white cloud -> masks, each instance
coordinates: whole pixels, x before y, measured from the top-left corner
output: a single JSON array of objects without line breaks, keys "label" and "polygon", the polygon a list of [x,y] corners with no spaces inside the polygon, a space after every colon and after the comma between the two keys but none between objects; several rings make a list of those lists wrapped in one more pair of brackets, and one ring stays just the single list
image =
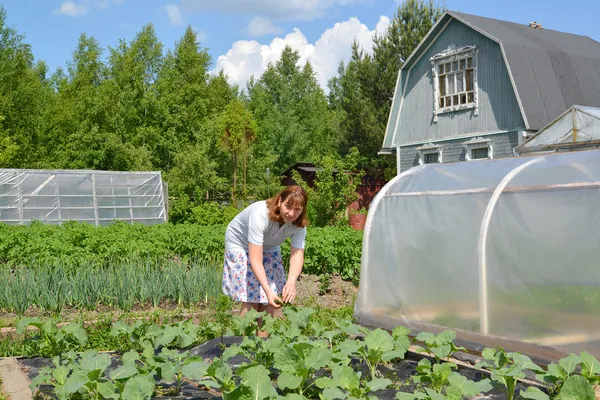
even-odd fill
[{"label": "white cloud", "polygon": [[71,1],[66,1],[61,4],[59,9],[52,11],[56,14],[71,16],[82,16],[87,14],[90,10],[89,5],[85,4],[78,4]]},{"label": "white cloud", "polygon": [[279,0],[181,0],[181,6],[182,10],[191,12],[211,10],[226,13],[230,13],[262,15],[272,19],[281,21],[286,20],[311,20],[326,15],[327,11],[336,6],[341,6],[354,3],[362,3],[370,0],[287,0],[283,1]]},{"label": "white cloud", "polygon": [[177,5],[169,4],[165,7],[165,10],[169,17],[170,21],[173,25],[183,25],[183,19],[179,8]]},{"label": "white cloud", "polygon": [[343,22],[337,23],[331,28],[327,29],[315,43],[311,44],[300,30],[295,29],[284,37],[277,37],[268,44],[262,44],[255,40],[246,40],[236,41],[227,53],[217,58],[215,72],[222,70],[229,76],[230,83],[237,84],[244,89],[250,76],[260,77],[270,62],[275,62],[287,44],[299,52],[301,66],[309,61],[315,70],[319,84],[326,90],[327,81],[337,73],[337,68],[340,61],[347,62],[351,55],[351,45],[355,38],[366,51],[372,52],[374,33],[384,33],[390,21],[388,17],[381,16],[375,28],[371,30],[354,17]]},{"label": "white cloud", "polygon": [[[59,8],[54,10],[52,14],[57,14],[69,16],[74,17],[78,17],[86,15],[94,9],[98,9],[100,10],[104,9],[108,6],[109,2],[108,0],[84,0],[79,2],[71,1],[66,1],[62,2]],[[113,4],[120,4],[125,0],[113,0]]]},{"label": "white cloud", "polygon": [[283,32],[282,28],[275,25],[268,19],[263,17],[254,17],[250,23],[247,29],[248,34],[253,37],[260,37],[269,34],[279,34]]}]

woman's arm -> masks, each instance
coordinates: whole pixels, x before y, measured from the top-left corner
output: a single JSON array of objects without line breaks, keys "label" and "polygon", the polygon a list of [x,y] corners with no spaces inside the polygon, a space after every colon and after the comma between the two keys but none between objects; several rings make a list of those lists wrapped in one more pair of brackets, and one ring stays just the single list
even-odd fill
[{"label": "woman's arm", "polygon": [[295,299],[296,295],[296,282],[301,273],[303,268],[304,258],[304,249],[292,247],[290,253],[290,267],[288,277],[286,284],[283,289],[282,294],[284,302],[291,302]]},{"label": "woman's arm", "polygon": [[275,300],[281,301],[277,295],[270,289],[263,264],[263,246],[250,243],[248,245],[251,268],[253,272],[267,296],[268,301],[270,305],[276,308],[280,308],[280,304],[277,304]]}]

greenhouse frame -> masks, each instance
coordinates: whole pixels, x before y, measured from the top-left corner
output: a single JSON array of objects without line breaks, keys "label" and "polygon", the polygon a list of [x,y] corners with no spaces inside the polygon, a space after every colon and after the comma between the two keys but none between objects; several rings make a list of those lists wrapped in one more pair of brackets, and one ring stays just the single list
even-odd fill
[{"label": "greenhouse frame", "polygon": [[160,172],[132,172],[77,170],[41,170],[19,169],[0,169],[0,223],[15,225],[28,224],[35,220],[50,224],[61,224],[71,220],[106,226],[116,220],[149,225],[167,222],[166,191]]},{"label": "greenhouse frame", "polygon": [[533,156],[418,166],[402,173],[389,182],[377,195],[371,205],[364,232],[359,293],[355,306],[355,315],[360,324],[390,329],[397,325],[407,326],[415,333],[422,331],[439,332],[445,329],[455,329],[459,341],[476,350],[497,345],[542,359],[556,360],[571,352],[587,351],[600,357],[600,274],[598,270],[600,249],[600,149]]}]

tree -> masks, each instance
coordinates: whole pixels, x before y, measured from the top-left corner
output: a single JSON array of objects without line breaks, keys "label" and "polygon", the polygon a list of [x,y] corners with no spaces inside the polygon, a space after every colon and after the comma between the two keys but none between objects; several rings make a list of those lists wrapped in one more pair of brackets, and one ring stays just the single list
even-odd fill
[{"label": "tree", "polygon": [[249,106],[261,128],[261,137],[257,143],[257,154],[263,157],[276,156],[273,167],[274,173],[279,173],[298,161],[317,161],[322,155],[336,152],[338,135],[333,122],[333,115],[329,109],[323,89],[319,86],[312,66],[308,63],[301,67],[299,53],[287,45],[280,57],[275,63],[271,63],[258,81],[251,80],[248,86]]},{"label": "tree", "polygon": [[222,118],[222,128],[221,126],[222,135],[220,143],[222,148],[229,151],[232,156],[233,169],[232,202],[235,206],[236,202],[237,170],[240,150],[242,151],[244,160],[243,179],[243,192],[244,200],[247,200],[246,183],[247,152],[250,144],[256,139],[257,126],[251,112],[247,110],[242,102],[238,99],[233,99],[227,106]]},{"label": "tree", "polygon": [[433,25],[442,16],[442,10],[431,2],[426,3],[422,0],[405,0],[399,7],[394,17],[385,33],[374,38],[373,53],[366,52],[355,41],[352,46],[352,55],[347,65],[340,64],[337,76],[331,79],[328,84],[330,89],[329,101],[339,120],[339,128],[342,134],[339,150],[344,155],[354,146],[358,149],[363,159],[362,166],[367,169],[378,170],[393,168],[395,164],[392,160],[379,157],[377,154],[383,140],[394,94],[396,80],[402,64],[413,51]]}]

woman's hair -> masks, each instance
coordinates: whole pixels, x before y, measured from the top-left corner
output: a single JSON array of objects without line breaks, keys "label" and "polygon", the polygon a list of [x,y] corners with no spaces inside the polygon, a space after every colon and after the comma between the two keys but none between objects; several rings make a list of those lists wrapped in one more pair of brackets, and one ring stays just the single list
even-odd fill
[{"label": "woman's hair", "polygon": [[271,220],[281,223],[285,222],[280,214],[279,199],[282,203],[286,203],[293,207],[302,207],[302,211],[300,215],[293,223],[296,227],[305,227],[308,225],[307,210],[308,197],[304,189],[297,185],[291,185],[282,190],[276,195],[267,200],[268,216]]}]

